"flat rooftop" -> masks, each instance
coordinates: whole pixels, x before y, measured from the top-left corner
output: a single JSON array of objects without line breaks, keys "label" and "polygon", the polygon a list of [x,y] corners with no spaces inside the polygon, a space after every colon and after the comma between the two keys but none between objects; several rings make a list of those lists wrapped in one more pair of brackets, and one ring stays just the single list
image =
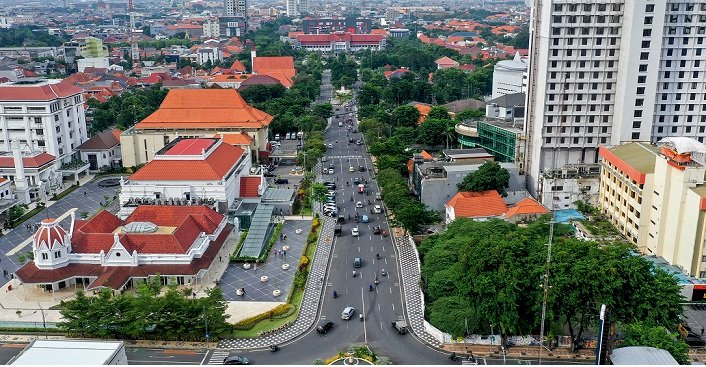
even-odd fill
[{"label": "flat rooftop", "polygon": [[103,365],[112,360],[114,356],[123,346],[123,342],[108,342],[65,340],[35,340],[20,353],[11,363],[13,365]]},{"label": "flat rooftop", "polygon": [[655,169],[656,160],[659,151],[658,147],[644,143],[635,142],[631,143],[623,144],[610,149],[608,150],[631,167],[641,173],[653,173]]}]

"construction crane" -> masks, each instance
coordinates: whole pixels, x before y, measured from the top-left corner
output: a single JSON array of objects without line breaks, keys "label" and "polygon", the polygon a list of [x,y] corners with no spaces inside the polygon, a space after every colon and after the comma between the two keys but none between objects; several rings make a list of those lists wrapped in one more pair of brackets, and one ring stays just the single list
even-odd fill
[{"label": "construction crane", "polygon": [[140,58],[139,49],[135,35],[135,15],[133,5],[133,0],[128,0],[129,19],[130,23],[129,28],[130,26],[129,35],[129,41],[131,48],[131,55],[133,66],[140,67]]}]

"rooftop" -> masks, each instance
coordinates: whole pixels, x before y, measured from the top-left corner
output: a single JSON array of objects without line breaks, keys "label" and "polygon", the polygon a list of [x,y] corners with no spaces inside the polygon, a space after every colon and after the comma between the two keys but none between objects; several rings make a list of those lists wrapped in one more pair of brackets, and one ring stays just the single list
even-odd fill
[{"label": "rooftop", "polygon": [[176,155],[199,155],[210,148],[212,146],[217,143],[217,140],[211,139],[185,139],[179,141],[162,154],[171,156]]},{"label": "rooftop", "polygon": [[63,340],[44,340],[36,339],[23,350],[11,363],[13,365],[101,365],[110,364],[111,361],[123,346],[123,342],[101,341]]},{"label": "rooftop", "polygon": [[458,192],[447,204],[447,206],[454,208],[455,216],[457,217],[477,218],[503,216],[508,209],[498,192],[494,190],[488,190],[480,192]]},{"label": "rooftop", "polygon": [[260,128],[268,125],[272,120],[272,116],[262,111],[248,105],[236,90],[229,88],[224,89],[171,89],[158,109],[153,113],[135,125],[135,129],[207,129],[230,128]]},{"label": "rooftop", "polygon": [[487,102],[489,104],[495,104],[501,107],[506,107],[525,106],[525,93],[514,93],[512,94],[507,94],[493,99]]},{"label": "rooftop", "polygon": [[601,157],[608,161],[619,169],[625,174],[640,184],[644,183],[646,174],[653,173],[655,169],[656,160],[659,151],[657,147],[648,144],[636,142],[624,144],[612,148],[600,147],[599,153]]},{"label": "rooftop", "polygon": [[57,79],[50,79],[46,80],[34,80],[33,83],[18,82],[0,85],[0,101],[48,101],[72,96],[84,93],[83,89],[70,83]]}]

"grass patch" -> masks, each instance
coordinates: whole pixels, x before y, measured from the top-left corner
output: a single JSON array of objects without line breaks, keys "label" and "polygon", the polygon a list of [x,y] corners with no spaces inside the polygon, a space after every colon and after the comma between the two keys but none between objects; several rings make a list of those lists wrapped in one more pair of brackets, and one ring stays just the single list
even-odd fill
[{"label": "grass patch", "polygon": [[[288,298],[287,303],[291,304],[295,308],[295,312],[289,316],[284,318],[271,318],[263,320],[255,324],[252,328],[245,330],[234,330],[232,337],[237,338],[255,338],[260,336],[260,333],[278,328],[288,323],[293,323],[298,316],[303,298],[305,286],[299,287],[293,286]],[[309,235],[303,255],[312,260],[310,260],[305,271],[308,272],[312,265],[315,252],[317,247],[318,241],[323,225],[317,220],[312,224],[312,229]],[[315,238],[316,240],[310,241]]]},{"label": "grass patch", "polygon": [[50,200],[53,201],[57,201],[63,198],[72,192],[80,187],[79,185],[75,184],[73,185],[72,185],[68,188],[60,193],[53,196]]},{"label": "grass patch", "polygon": [[12,228],[15,228],[35,215],[39,213],[46,207],[42,205],[37,207],[26,213],[19,218],[12,224]]}]

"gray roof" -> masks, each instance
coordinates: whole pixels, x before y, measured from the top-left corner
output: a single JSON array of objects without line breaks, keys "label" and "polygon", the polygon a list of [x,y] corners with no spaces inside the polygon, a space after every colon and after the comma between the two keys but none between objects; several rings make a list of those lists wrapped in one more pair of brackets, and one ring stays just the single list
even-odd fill
[{"label": "gray roof", "polygon": [[250,226],[249,231],[237,256],[252,257],[259,257],[261,254],[269,238],[273,225],[271,221],[272,214],[274,210],[274,205],[259,204],[252,217],[252,222]]},{"label": "gray roof", "polygon": [[626,347],[614,349],[610,357],[611,361],[613,365],[678,365],[678,363],[667,350],[650,347],[636,347]]},{"label": "gray roof", "polygon": [[507,94],[488,101],[488,104],[495,104],[500,107],[505,107],[505,108],[509,107],[524,106],[525,104],[525,93],[515,93],[511,94]]},{"label": "gray roof", "polygon": [[451,112],[458,113],[464,110],[469,109],[485,109],[486,103],[483,101],[472,99],[463,99],[465,100],[460,100],[448,103],[442,106],[447,108]]},{"label": "gray roof", "polygon": [[41,340],[37,339],[22,351],[10,364],[15,365],[99,365],[112,364],[113,359],[123,347],[123,342],[101,341],[65,340]]},{"label": "gray roof", "polygon": [[294,189],[272,188],[268,188],[264,193],[261,199],[264,202],[287,202],[293,199],[295,191]]}]

